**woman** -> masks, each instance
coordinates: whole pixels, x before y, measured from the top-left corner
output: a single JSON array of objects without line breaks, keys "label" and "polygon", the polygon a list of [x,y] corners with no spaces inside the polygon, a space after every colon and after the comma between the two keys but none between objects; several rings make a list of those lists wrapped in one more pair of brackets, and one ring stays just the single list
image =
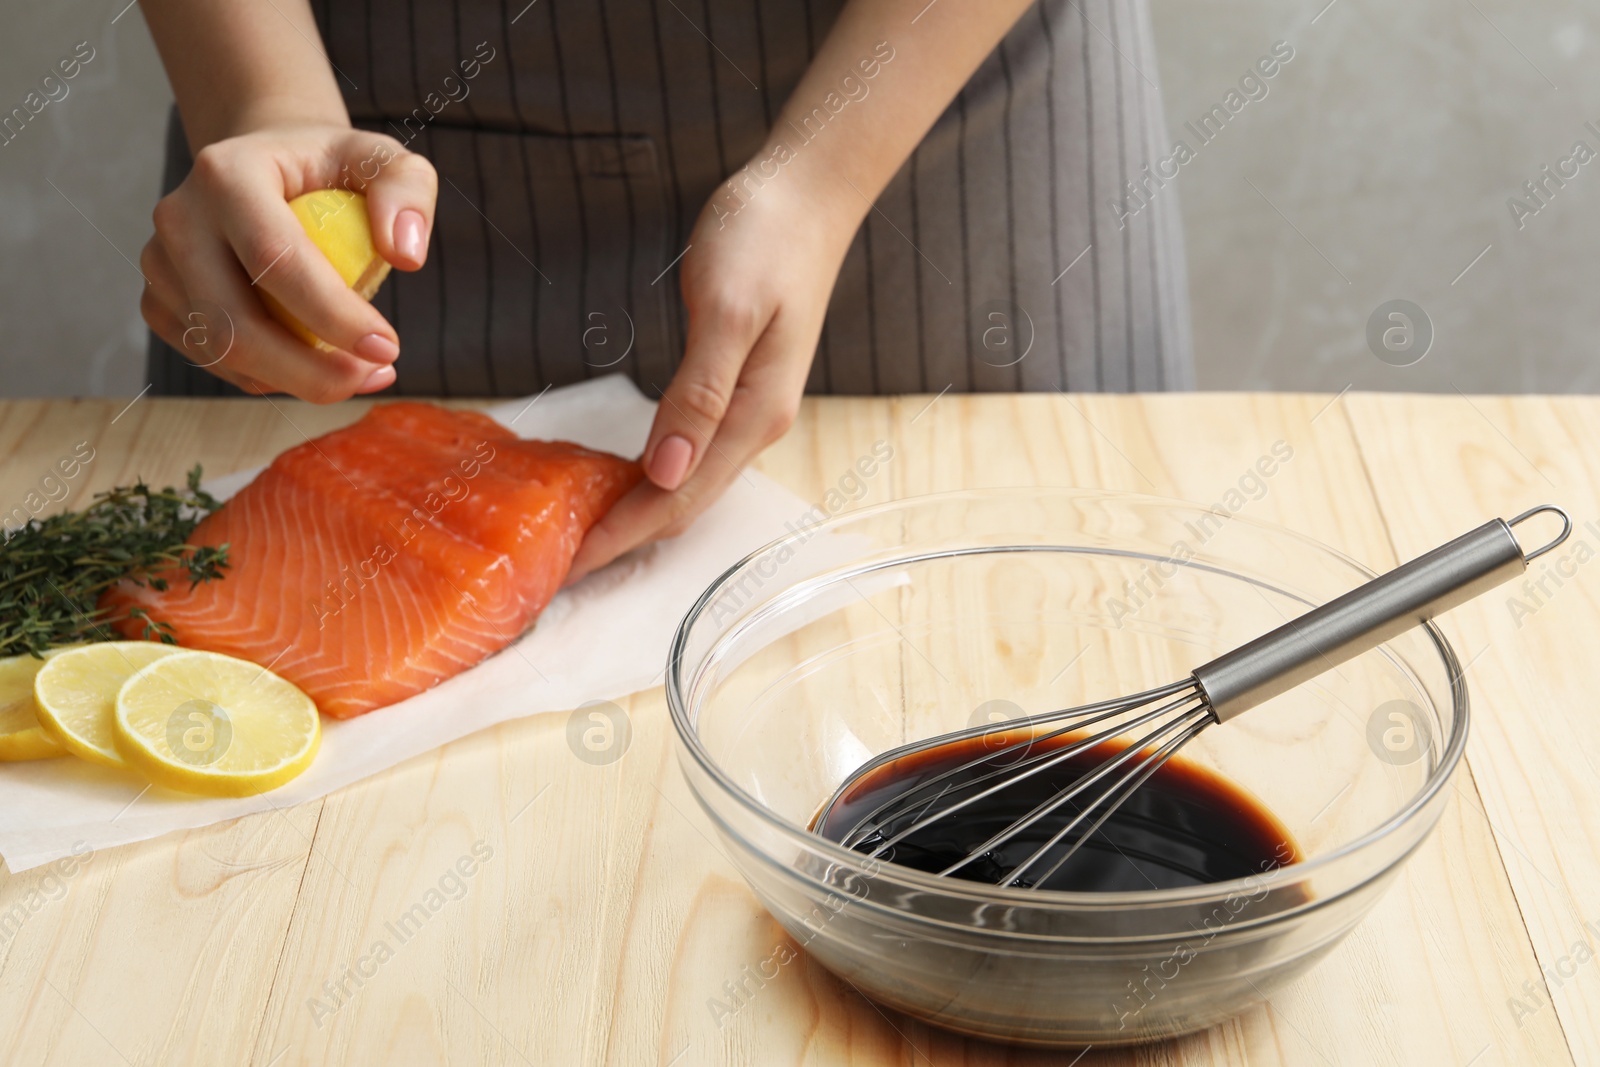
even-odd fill
[{"label": "woman", "polygon": [[[642,459],[649,478],[590,535],[575,570],[581,574],[638,545],[679,531],[792,422],[802,392],[873,393],[1002,390],[1151,390],[1191,385],[1182,258],[1172,193],[1133,213],[1123,200],[1143,166],[1166,148],[1145,13],[1137,0],[512,0],[275,0],[267,4],[147,0],[142,6],[177,95],[166,188],[142,262],[155,389],[184,395],[282,391],[322,403],[361,394],[514,395],[620,370],[662,401]],[[305,237],[285,201],[334,184],[365,192],[377,251],[398,269],[370,305],[351,292]],[[217,308],[232,322],[232,347],[219,363],[183,342]],[[254,289],[272,295],[337,352],[312,350],[269,318]]]}]

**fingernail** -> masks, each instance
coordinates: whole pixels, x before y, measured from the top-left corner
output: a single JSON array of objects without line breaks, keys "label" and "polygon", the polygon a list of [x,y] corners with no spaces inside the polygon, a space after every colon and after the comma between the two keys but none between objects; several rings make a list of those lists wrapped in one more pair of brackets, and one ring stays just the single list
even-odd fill
[{"label": "fingernail", "polygon": [[648,471],[651,480],[663,490],[674,491],[680,486],[687,472],[693,453],[691,444],[683,436],[673,435],[666,438],[659,443],[651,460]]},{"label": "fingernail", "polygon": [[398,357],[399,349],[395,341],[380,334],[373,333],[365,336],[356,343],[352,350],[357,355],[371,362],[389,364]]},{"label": "fingernail", "polygon": [[388,387],[395,381],[396,373],[393,367],[387,365],[376,368],[356,391],[359,394],[366,394],[378,391]]},{"label": "fingernail", "polygon": [[401,210],[396,219],[394,229],[394,241],[396,249],[400,255],[419,267],[424,261],[426,248],[425,221],[420,212],[412,209]]}]

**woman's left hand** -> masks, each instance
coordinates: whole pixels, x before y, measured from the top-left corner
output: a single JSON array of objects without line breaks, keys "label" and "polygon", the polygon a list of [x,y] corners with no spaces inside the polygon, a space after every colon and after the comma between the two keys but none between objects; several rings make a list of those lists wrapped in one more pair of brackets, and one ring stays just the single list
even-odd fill
[{"label": "woman's left hand", "polygon": [[662,398],[642,459],[647,478],[590,530],[574,562],[570,582],[642,544],[679,534],[722,493],[753,457],[784,434],[796,416],[837,274],[862,215],[846,199],[819,195],[800,175],[781,170],[757,189],[751,180],[741,200],[724,185],[700,215],[682,265],[682,292],[689,318],[685,357]]}]

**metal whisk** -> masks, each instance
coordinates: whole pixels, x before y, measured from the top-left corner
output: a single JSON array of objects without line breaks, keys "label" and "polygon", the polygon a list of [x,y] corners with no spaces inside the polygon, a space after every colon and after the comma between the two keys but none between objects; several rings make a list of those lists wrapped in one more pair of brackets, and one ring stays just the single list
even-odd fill
[{"label": "metal whisk", "polygon": [[[994,863],[997,848],[1071,803],[1076,810],[1062,826],[1021,862],[1004,869],[996,884],[1037,886],[1046,882],[1161,766],[1198,734],[1309,680],[1427,620],[1520,575],[1531,561],[1566,541],[1572,519],[1559,507],[1543,504],[1508,520],[1495,519],[1199,667],[1185,679],[1132,695],[948,733],[888,750],[855,770],[827,802],[814,825],[825,826],[831,810],[881,767],[947,745],[981,737],[985,753],[931,776],[867,813],[839,839],[841,844],[879,858],[916,833],[1099,745],[1113,746],[1121,736],[1148,727],[1147,733],[1046,799],[938,873],[948,876],[984,858]],[[1562,530],[1551,542],[1525,555],[1511,528],[1543,511],[1561,516]],[[1104,728],[1056,747],[1048,742],[1102,724]],[[1040,734],[1038,726],[1060,724]]]}]

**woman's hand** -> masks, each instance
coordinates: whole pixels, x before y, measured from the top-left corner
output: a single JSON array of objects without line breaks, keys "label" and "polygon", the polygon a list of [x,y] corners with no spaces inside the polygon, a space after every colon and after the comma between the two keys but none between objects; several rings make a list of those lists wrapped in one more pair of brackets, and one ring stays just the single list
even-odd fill
[{"label": "woman's hand", "polygon": [[836,195],[820,196],[800,175],[781,170],[757,189],[747,183],[742,199],[723,186],[701,214],[682,264],[682,294],[690,316],[684,359],[661,400],[642,460],[647,478],[592,528],[575,560],[569,580],[573,581],[643,543],[681,533],[741,472],[742,467],[789,428],[796,415],[838,271],[865,208],[841,181],[840,190],[857,204]]},{"label": "woman's hand", "polygon": [[684,361],[663,397],[643,457],[647,478],[589,532],[575,561],[573,580],[640,544],[681,532],[737,475],[746,462],[785,431],[794,417],[839,267],[865,212],[976,69],[1031,2],[1007,0],[935,7],[924,0],[848,0],[789,99],[752,166],[733,177],[743,194],[721,191],[701,215],[684,261],[683,292],[691,320]]},{"label": "woman's hand", "polygon": [[[308,401],[326,403],[385,388],[394,381],[399,345],[395,330],[373,306],[350,289],[305,232],[287,202],[303,193],[334,186],[365,193],[375,249],[394,267],[414,271],[422,266],[432,225],[437,184],[433,166],[389,137],[336,125],[281,125],[215,141],[199,151],[188,178],[154,208],[155,233],[141,255],[141,269],[148,281],[140,308],[151,329],[190,361],[251,393],[286,392]],[[257,293],[269,292],[315,335],[338,349],[330,353],[309,347],[270,316]],[[216,317],[220,312],[231,326],[231,345],[221,354],[230,332]]]}]

